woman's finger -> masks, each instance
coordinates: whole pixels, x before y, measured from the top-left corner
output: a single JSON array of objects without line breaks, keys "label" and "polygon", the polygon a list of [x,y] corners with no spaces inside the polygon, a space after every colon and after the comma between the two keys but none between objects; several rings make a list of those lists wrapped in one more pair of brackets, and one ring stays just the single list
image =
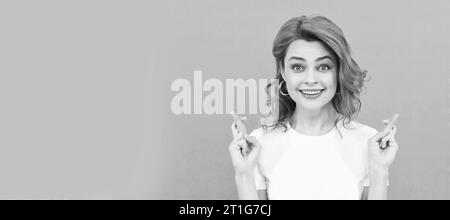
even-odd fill
[{"label": "woman's finger", "polygon": [[233,112],[230,112],[230,114],[232,117],[236,124],[237,130],[240,132],[238,133],[247,134],[246,128],[244,122],[243,124],[243,120],[237,115]]},{"label": "woman's finger", "polygon": [[260,144],[256,138],[252,136],[246,135],[244,135],[244,139],[250,144],[252,149],[255,148],[260,149],[262,148]]},{"label": "woman's finger", "polygon": [[388,147],[390,138],[390,135],[387,136],[381,139],[380,144],[380,148],[382,149],[386,149]]},{"label": "woman's finger", "polygon": [[388,147],[389,143],[389,135],[381,139],[380,144],[380,148],[384,150],[385,149]]},{"label": "woman's finger", "polygon": [[384,129],[385,131],[389,131],[392,130],[393,127],[397,121],[398,120],[399,114],[395,114]]},{"label": "woman's finger", "polygon": [[249,155],[248,154],[248,158],[251,162],[252,161],[256,160],[260,153],[262,149],[259,143],[255,137],[246,135],[244,137],[248,143],[249,142],[252,146],[251,151]]},{"label": "woman's finger", "polygon": [[237,145],[241,147],[241,149],[245,149],[249,146],[247,146],[247,142],[243,139],[239,139],[237,143]]},{"label": "woman's finger", "polygon": [[[386,119],[387,120],[383,120],[383,123],[386,125],[388,125],[390,121]],[[393,128],[397,125],[394,125],[392,129],[395,129]]]},{"label": "woman's finger", "polygon": [[383,149],[384,149],[391,146],[395,141],[395,136],[396,128],[394,125],[393,130],[390,131],[388,135],[381,139],[380,143],[380,147]]},{"label": "woman's finger", "polygon": [[235,162],[239,161],[243,159],[242,151],[241,150],[241,146],[240,146],[237,144],[238,140],[234,141],[230,144],[229,149],[233,162]]},{"label": "woman's finger", "polygon": [[390,132],[389,142],[391,145],[394,144],[396,144],[396,136],[397,128],[394,124],[391,134]]},{"label": "woman's finger", "polygon": [[393,133],[392,131],[394,138],[395,138],[397,130],[397,126],[395,124],[393,127]]},{"label": "woman's finger", "polygon": [[383,138],[387,136],[392,129],[398,119],[399,115],[397,114],[396,113],[393,117],[385,127],[383,130],[378,133],[373,137],[375,141],[379,141]]},{"label": "woman's finger", "polygon": [[246,141],[247,140],[241,139],[240,139],[237,144],[240,148],[240,150],[243,156],[246,156],[248,154],[249,150],[250,150]]},{"label": "woman's finger", "polygon": [[242,150],[244,152],[242,152],[245,157],[246,157],[250,154],[252,150],[251,149],[247,147],[248,148],[246,148]]},{"label": "woman's finger", "polygon": [[391,120],[383,120],[383,123],[386,124],[385,128],[378,134],[382,134],[377,138],[381,138],[379,140],[379,144],[381,149],[385,149],[390,146],[391,141],[395,136],[396,127],[395,124],[399,116],[397,115],[399,114],[395,114]]},{"label": "woman's finger", "polygon": [[232,151],[240,150],[241,147],[238,145],[238,141],[240,141],[239,139],[234,139],[230,144],[229,146],[229,150]]},{"label": "woman's finger", "polygon": [[243,139],[242,135],[239,135],[234,138],[230,144],[229,150],[231,151],[235,151],[240,152],[242,151],[242,149],[248,148],[248,143]]},{"label": "woman's finger", "polygon": [[[397,128],[395,124],[392,129],[394,137],[396,134]],[[390,122],[387,120],[382,121],[386,124],[387,124]]]},{"label": "woman's finger", "polygon": [[[388,134],[387,136],[383,137],[381,141],[380,142],[380,146],[382,149],[386,149],[384,148],[388,147],[388,139],[389,141],[389,143],[393,141],[390,141],[394,136],[395,138],[396,131],[396,127],[394,124],[391,130]],[[383,123],[387,125],[391,121],[387,120],[383,120]]]},{"label": "woman's finger", "polygon": [[231,126],[232,136],[233,134],[233,139],[236,139],[239,135],[239,131],[238,133],[237,127],[235,122],[233,122]]}]

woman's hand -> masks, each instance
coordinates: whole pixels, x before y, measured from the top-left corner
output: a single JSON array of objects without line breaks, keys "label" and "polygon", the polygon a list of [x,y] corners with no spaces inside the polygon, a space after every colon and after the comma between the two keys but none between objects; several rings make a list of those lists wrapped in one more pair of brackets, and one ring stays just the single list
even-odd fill
[{"label": "woman's hand", "polygon": [[378,173],[387,174],[390,166],[393,162],[395,158],[399,148],[395,138],[396,133],[397,129],[395,125],[399,115],[397,114],[389,121],[385,120],[384,123],[387,124],[385,128],[377,134],[370,139],[368,143],[369,157],[369,172],[374,173]]},{"label": "woman's hand", "polygon": [[[236,172],[236,175],[243,175],[247,174],[252,175],[261,151],[261,146],[255,137],[250,136],[239,130],[235,120],[233,123],[231,128],[233,136],[233,140],[229,146],[229,150],[231,155],[232,162]],[[246,120],[241,118],[240,120]]]}]

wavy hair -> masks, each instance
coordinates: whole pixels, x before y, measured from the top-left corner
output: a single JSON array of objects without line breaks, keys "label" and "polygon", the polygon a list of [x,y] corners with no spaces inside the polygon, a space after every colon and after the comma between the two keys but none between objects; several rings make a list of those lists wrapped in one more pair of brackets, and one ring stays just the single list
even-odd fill
[{"label": "wavy hair", "polygon": [[[272,52],[276,62],[276,82],[282,83],[284,80],[281,73],[284,69],[284,61],[289,45],[296,40],[316,41],[321,43],[326,49],[336,57],[336,63],[338,67],[337,75],[338,83],[336,93],[331,102],[333,106],[339,115],[335,122],[335,127],[342,118],[344,127],[349,124],[361,109],[360,95],[367,72],[362,70],[354,60],[351,55],[350,47],[345,38],[343,32],[339,27],[326,17],[317,15],[315,16],[306,16],[296,17],[289,20],[281,27],[274,40]],[[283,126],[286,132],[287,128],[286,123],[292,118],[296,105],[290,96],[283,96],[280,91],[278,95],[279,106],[278,107],[279,114],[277,120],[268,127],[276,128]],[[272,83],[267,85],[267,91],[270,91],[270,87],[275,85]]]}]

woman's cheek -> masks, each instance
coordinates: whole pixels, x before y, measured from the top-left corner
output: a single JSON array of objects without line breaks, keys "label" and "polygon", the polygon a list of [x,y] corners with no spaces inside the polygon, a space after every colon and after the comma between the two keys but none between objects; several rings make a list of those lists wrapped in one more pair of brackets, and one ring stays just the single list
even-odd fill
[{"label": "woman's cheek", "polygon": [[296,87],[295,84],[296,80],[295,79],[292,75],[294,73],[290,73],[290,72],[286,74],[285,83],[282,84],[286,84],[281,86],[286,87],[287,87],[287,89],[290,95],[291,93],[292,95],[292,91],[293,93]]},{"label": "woman's cheek", "polygon": [[328,81],[329,81],[327,88],[328,88],[328,96],[332,97],[331,98],[331,99],[335,96],[337,89],[337,78],[335,73],[331,74],[330,73],[330,77]]},{"label": "woman's cheek", "polygon": [[297,87],[298,88],[300,83],[299,80],[292,80],[289,85],[289,89],[288,87],[289,90],[288,90],[291,95],[295,95],[297,91]]}]

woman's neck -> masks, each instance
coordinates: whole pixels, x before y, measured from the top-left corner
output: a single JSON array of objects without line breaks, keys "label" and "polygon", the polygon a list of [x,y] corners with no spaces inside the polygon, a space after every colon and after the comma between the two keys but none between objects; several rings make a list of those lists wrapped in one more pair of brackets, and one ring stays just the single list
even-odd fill
[{"label": "woman's neck", "polygon": [[327,133],[334,128],[335,124],[335,120],[338,118],[338,114],[330,102],[320,110],[307,110],[302,108],[297,105],[292,118],[291,123],[292,127],[299,132],[308,135],[322,135]]}]

